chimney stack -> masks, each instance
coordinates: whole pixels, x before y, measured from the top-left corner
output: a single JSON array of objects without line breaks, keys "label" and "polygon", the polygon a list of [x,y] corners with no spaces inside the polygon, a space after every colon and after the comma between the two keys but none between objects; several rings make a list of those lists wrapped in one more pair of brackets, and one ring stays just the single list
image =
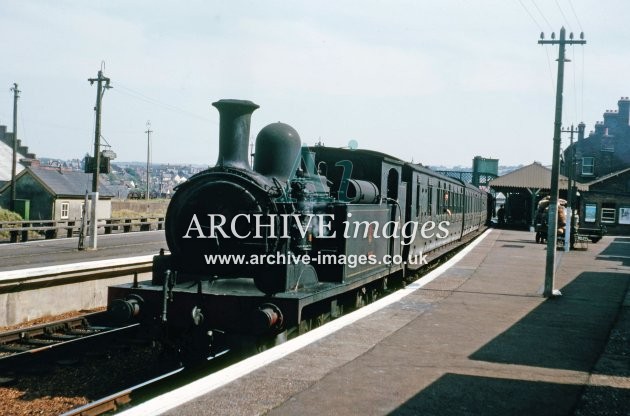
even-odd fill
[{"label": "chimney stack", "polygon": [[621,97],[618,103],[618,121],[620,126],[629,126],[630,106],[630,99],[627,97]]},{"label": "chimney stack", "polygon": [[244,100],[223,99],[211,104],[217,108],[220,114],[219,153],[218,159],[216,165],[218,166],[251,170],[248,160],[249,146],[249,139],[251,115],[259,106],[250,101]]}]

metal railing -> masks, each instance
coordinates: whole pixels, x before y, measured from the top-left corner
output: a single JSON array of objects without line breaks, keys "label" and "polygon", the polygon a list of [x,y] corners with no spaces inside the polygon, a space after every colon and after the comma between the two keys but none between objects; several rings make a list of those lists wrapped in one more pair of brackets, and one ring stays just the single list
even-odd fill
[{"label": "metal railing", "polygon": [[[31,239],[42,239],[69,238],[78,235],[81,225],[81,220],[35,220],[31,221],[0,221],[0,242],[25,242]],[[164,216],[150,216],[139,218],[121,218],[99,219],[96,226],[105,234],[122,233],[141,231],[162,230],[164,227]],[[89,221],[86,221],[86,226],[89,226]]]}]

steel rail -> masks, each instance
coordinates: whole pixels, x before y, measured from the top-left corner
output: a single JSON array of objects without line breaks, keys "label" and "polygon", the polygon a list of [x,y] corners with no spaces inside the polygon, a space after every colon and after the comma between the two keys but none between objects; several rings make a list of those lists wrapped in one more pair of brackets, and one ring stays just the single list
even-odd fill
[{"label": "steel rail", "polygon": [[6,368],[42,357],[45,353],[53,351],[59,352],[68,348],[74,348],[83,343],[95,342],[97,338],[100,340],[128,332],[140,325],[136,323],[120,327],[102,324],[106,322],[105,312],[96,312],[75,317],[13,330],[0,333],[0,368]]}]

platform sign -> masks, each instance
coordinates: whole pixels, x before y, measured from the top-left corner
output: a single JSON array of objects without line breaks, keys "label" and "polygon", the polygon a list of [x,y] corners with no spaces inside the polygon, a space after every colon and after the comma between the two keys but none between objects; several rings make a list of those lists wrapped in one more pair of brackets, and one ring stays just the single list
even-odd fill
[{"label": "platform sign", "polygon": [[[108,157],[102,156],[100,159],[99,173],[110,173],[110,160]],[[84,162],[85,170],[84,168],[85,173],[94,173],[94,158],[90,156],[86,156]]]}]

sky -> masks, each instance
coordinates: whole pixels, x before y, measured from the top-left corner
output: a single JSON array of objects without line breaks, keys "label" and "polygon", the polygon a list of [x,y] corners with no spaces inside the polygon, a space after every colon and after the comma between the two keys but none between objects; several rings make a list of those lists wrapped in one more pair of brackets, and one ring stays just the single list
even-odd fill
[{"label": "sky", "polygon": [[102,136],[121,161],[147,161],[147,121],[151,127],[151,158],[154,163],[215,165],[218,148],[218,111],[210,104],[222,98],[247,99],[261,106],[252,116],[251,141],[266,124],[281,121],[295,127],[305,145],[345,146],[354,139],[361,148],[381,151],[405,160],[431,165],[471,167],[473,156],[497,158],[501,165],[551,163],[558,47],[537,45],[542,30],[547,38],[563,26],[577,35],[584,30],[587,45],[568,46],[565,70],[563,126],[585,122],[588,133],[606,109],[616,109],[620,96],[630,96],[629,2],[625,0],[594,1],[588,0],[386,0],[288,1],[194,0],[183,2],[159,0],[57,1],[0,0],[0,123],[12,129],[13,83],[19,84],[18,137],[39,157],[70,159],[93,153],[96,87],[88,82],[101,68],[113,85],[102,98]]}]

